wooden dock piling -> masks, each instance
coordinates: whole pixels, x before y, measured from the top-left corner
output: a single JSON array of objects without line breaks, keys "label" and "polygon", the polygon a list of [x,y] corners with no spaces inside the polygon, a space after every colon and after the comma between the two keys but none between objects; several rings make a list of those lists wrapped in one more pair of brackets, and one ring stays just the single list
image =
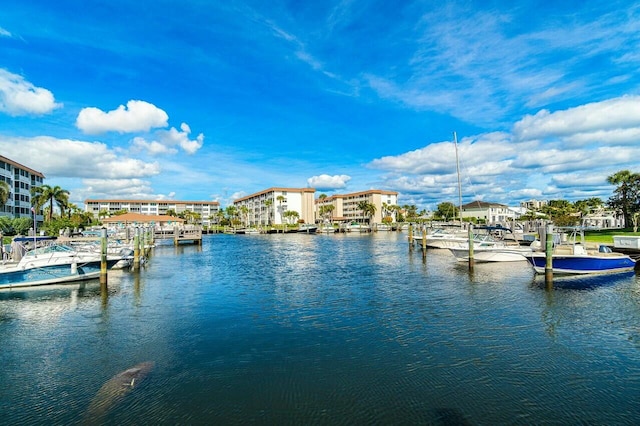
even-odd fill
[{"label": "wooden dock piling", "polygon": [[545,267],[545,283],[547,288],[552,288],[553,284],[553,225],[546,225],[545,238],[545,254],[546,258]]},{"label": "wooden dock piling", "polygon": [[412,250],[413,248],[413,225],[410,223],[408,227],[408,235],[409,249]]},{"label": "wooden dock piling", "polygon": [[140,229],[137,227],[135,227],[134,238],[133,247],[134,251],[133,268],[134,271],[138,271],[140,266],[140,246],[139,242],[140,238]]},{"label": "wooden dock piling", "polygon": [[101,291],[106,292],[107,288],[107,246],[108,248],[107,239],[107,232],[106,228],[101,228],[101,257],[100,276],[99,280],[100,280]]},{"label": "wooden dock piling", "polygon": [[474,253],[474,243],[473,224],[469,223],[468,234],[468,257],[469,269],[473,269],[475,264]]}]

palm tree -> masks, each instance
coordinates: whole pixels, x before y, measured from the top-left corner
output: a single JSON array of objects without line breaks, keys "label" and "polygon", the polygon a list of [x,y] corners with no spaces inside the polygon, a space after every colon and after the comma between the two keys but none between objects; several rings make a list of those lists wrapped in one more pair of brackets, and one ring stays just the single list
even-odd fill
[{"label": "palm tree", "polygon": [[239,210],[243,219],[245,227],[248,227],[249,225],[248,221],[249,209],[246,205],[244,205],[239,207]]},{"label": "palm tree", "polygon": [[279,203],[279,208],[281,217],[281,221],[284,225],[283,219],[283,216],[282,203],[286,201],[286,197],[282,196],[284,195],[280,195],[276,197],[276,198]]},{"label": "palm tree", "polygon": [[231,225],[235,226],[234,220],[237,215],[238,212],[236,206],[232,205],[225,207],[225,212],[227,216]]},{"label": "palm tree", "polygon": [[4,181],[0,181],[0,206],[5,206],[6,202],[9,200],[10,192],[10,186]]},{"label": "palm tree", "polygon": [[622,170],[608,177],[607,178],[607,182],[613,185],[618,185],[614,192],[615,195],[609,199],[608,204],[612,207],[619,209],[622,213],[624,218],[625,226],[629,226],[632,222],[631,217],[635,210],[633,205],[638,201],[634,195],[637,190],[638,183],[640,180],[640,174],[632,173],[628,170]]},{"label": "palm tree", "polygon": [[375,205],[372,203],[367,203],[367,205],[365,208],[364,212],[368,219],[369,224],[371,224],[373,216],[375,215],[377,209]]},{"label": "palm tree", "polygon": [[287,210],[289,211],[284,212],[284,217],[288,218],[287,219],[287,223],[294,222],[295,222],[296,219],[299,218],[299,214],[297,211],[291,210]]},{"label": "palm tree", "polygon": [[268,220],[268,225],[271,225],[271,218],[272,214],[271,207],[273,203],[273,200],[271,199],[266,199],[264,203],[267,210]]},{"label": "palm tree", "polygon": [[47,203],[49,203],[48,220],[50,222],[53,218],[54,202],[60,209],[62,217],[65,208],[69,201],[69,191],[57,186],[52,187],[48,185],[44,185],[36,187],[32,187],[31,192],[33,197],[32,202],[37,212]]}]

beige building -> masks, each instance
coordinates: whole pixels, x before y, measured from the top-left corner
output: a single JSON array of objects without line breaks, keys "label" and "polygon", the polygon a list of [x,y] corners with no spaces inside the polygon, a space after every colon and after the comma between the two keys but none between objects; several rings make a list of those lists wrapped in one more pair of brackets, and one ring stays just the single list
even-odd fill
[{"label": "beige building", "polygon": [[110,200],[106,199],[85,200],[85,211],[92,213],[97,219],[101,211],[106,211],[111,215],[118,211],[125,210],[129,212],[147,215],[166,215],[167,211],[172,210],[177,214],[187,211],[199,214],[201,223],[206,226],[215,223],[217,215],[220,209],[219,201],[185,201],[163,200],[137,200],[115,199]]},{"label": "beige building", "polygon": [[397,205],[397,201],[398,193],[393,191],[375,190],[369,190],[360,192],[345,194],[338,194],[316,200],[316,219],[319,221],[324,219],[320,217],[320,207],[332,205],[331,222],[345,222],[356,221],[365,222],[369,220],[369,217],[365,217],[358,205],[362,200],[375,205],[375,213],[371,220],[372,223],[381,223],[384,216],[392,216],[395,222],[395,210],[387,207]]},{"label": "beige building", "polygon": [[[10,187],[9,196],[4,206],[0,206],[0,216],[7,216],[15,218],[19,218],[24,217],[33,218],[31,196],[31,187],[43,186],[44,174],[0,155],[0,180],[6,183]],[[43,218],[42,214],[38,214],[35,219],[40,223]]]},{"label": "beige building", "polygon": [[[271,188],[240,198],[234,201],[234,205],[237,209],[242,221],[249,226],[266,225],[276,225],[289,223],[285,212],[290,211],[294,211],[298,213],[298,220],[304,220],[304,223],[314,223],[314,199],[315,189],[311,188]],[[245,218],[241,210],[245,206],[248,211]]]}]

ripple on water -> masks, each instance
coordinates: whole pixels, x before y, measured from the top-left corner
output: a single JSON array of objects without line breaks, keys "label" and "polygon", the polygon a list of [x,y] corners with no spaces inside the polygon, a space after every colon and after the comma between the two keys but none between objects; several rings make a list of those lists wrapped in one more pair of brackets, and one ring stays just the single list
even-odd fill
[{"label": "ripple on water", "polygon": [[527,264],[495,265],[479,264],[471,271],[445,251],[409,251],[405,234],[383,233],[368,235],[312,235],[208,236],[203,245],[157,248],[140,274],[113,274],[107,299],[94,290],[29,293],[14,297],[0,296],[0,339],[3,343],[0,408],[7,422],[72,424],[80,418],[98,389],[115,374],[142,361],[154,360],[156,367],[146,381],[115,405],[106,418],[112,424],[282,423],[379,424],[520,424],[572,423],[630,424],[640,413],[633,399],[640,390],[640,334],[635,324],[640,323],[640,287],[636,276],[619,276],[581,291],[561,285],[547,292]]}]

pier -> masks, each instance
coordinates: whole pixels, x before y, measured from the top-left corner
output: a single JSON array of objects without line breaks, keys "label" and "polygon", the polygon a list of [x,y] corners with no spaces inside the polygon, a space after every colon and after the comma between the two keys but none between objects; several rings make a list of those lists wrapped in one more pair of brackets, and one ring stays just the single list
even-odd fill
[{"label": "pier", "polygon": [[182,243],[191,243],[201,245],[203,232],[201,227],[195,226],[187,226],[187,227],[159,228],[154,228],[154,240],[173,240],[175,245]]}]

